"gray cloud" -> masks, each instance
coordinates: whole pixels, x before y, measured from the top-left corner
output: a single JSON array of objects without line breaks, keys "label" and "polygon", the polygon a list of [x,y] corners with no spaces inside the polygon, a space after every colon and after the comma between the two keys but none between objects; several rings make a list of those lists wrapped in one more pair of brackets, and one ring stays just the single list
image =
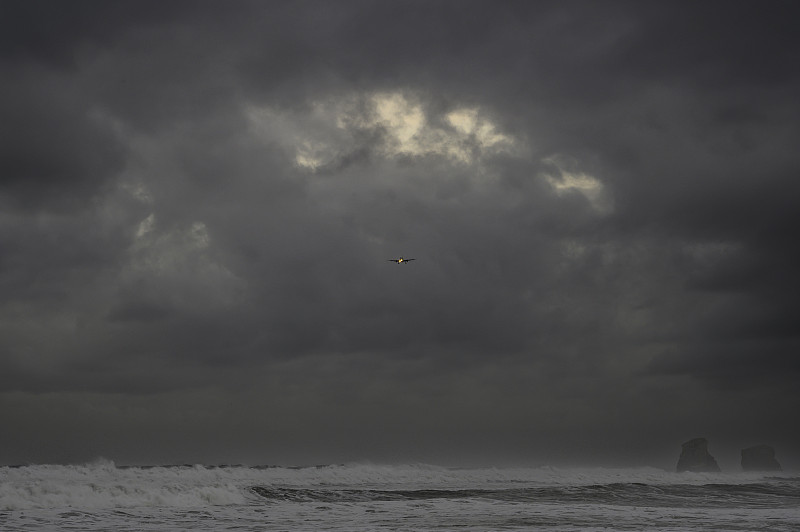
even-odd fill
[{"label": "gray cloud", "polygon": [[[0,189],[0,421],[16,435],[0,444],[3,462],[84,460],[100,454],[122,462],[212,461],[319,462],[357,459],[508,462],[606,461],[670,466],[678,443],[700,434],[729,447],[768,439],[790,460],[797,460],[800,438],[781,413],[799,406],[796,390],[796,251],[797,39],[789,27],[794,4],[609,2],[605,3],[486,2],[317,3],[94,3],[4,2],[2,113],[4,120]],[[399,266],[386,260],[399,254],[419,260]]]}]

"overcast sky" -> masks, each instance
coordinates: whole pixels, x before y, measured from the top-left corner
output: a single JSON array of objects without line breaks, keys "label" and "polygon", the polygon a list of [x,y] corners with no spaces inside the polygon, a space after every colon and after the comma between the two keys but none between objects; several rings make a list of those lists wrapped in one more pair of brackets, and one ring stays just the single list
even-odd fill
[{"label": "overcast sky", "polygon": [[[800,281],[800,32],[800,4],[794,1],[588,1],[142,2],[1,0],[0,16],[0,464],[89,461],[100,456],[121,463],[196,463],[305,464],[356,461],[462,464],[611,464],[674,467],[683,441],[703,435],[723,469],[739,470],[739,449],[764,442],[776,447],[779,462],[800,467]],[[405,265],[387,261],[399,255],[417,259]]]}]

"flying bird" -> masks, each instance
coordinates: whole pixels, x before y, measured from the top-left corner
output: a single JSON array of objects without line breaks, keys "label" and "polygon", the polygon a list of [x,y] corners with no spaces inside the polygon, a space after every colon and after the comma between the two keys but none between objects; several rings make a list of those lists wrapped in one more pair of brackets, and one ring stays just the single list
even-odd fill
[{"label": "flying bird", "polygon": [[403,258],[402,256],[397,259],[388,259],[388,261],[395,262],[399,264],[415,260],[417,259],[411,258],[407,258],[409,259]]}]

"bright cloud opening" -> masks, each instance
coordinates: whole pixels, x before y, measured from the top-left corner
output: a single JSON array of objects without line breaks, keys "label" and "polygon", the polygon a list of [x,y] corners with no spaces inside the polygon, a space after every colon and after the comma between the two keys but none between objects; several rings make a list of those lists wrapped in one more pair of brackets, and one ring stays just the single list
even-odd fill
[{"label": "bright cloud opening", "polygon": [[501,134],[496,131],[495,125],[488,120],[480,118],[477,109],[459,109],[446,115],[447,122],[463,135],[474,135],[478,142],[482,146],[490,147],[500,144],[513,144],[513,139],[506,135]]},{"label": "bright cloud opening", "polygon": [[608,214],[613,210],[613,206],[603,183],[596,178],[584,172],[571,170],[567,168],[573,166],[566,158],[559,156],[550,156],[543,161],[556,167],[558,174],[548,174],[544,176],[548,182],[555,190],[557,194],[562,195],[576,192],[582,194],[599,213]]},{"label": "bright cloud opening", "polygon": [[155,226],[155,215],[151,213],[149,216],[140,222],[136,232],[136,237],[141,238],[152,231]]},{"label": "bright cloud opening", "polygon": [[425,122],[425,117],[421,107],[410,103],[399,92],[386,95],[379,95],[373,96],[372,101],[377,114],[377,123],[386,127],[392,136],[399,142],[401,151],[419,151],[419,147],[413,138],[420,133]]},{"label": "bright cloud opening", "polygon": [[476,162],[485,156],[504,151],[509,151],[517,145],[511,136],[499,132],[496,125],[483,115],[479,108],[461,108],[453,110],[444,116],[444,127],[436,124],[435,117],[427,116],[423,104],[401,92],[383,92],[379,93],[357,95],[335,101],[315,102],[306,114],[290,115],[265,108],[251,107],[246,111],[255,132],[271,142],[276,142],[293,151],[295,162],[299,167],[315,171],[335,161],[346,153],[358,150],[365,139],[375,139],[377,133],[381,140],[374,147],[375,151],[387,159],[402,157],[437,156],[444,157],[455,163],[467,164]]}]

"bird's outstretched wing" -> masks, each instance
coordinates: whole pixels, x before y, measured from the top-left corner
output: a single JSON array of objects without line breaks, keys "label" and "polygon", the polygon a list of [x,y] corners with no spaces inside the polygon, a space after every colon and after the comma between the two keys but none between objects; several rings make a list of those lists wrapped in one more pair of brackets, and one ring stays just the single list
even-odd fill
[{"label": "bird's outstretched wing", "polygon": [[387,259],[388,261],[393,262],[399,262],[399,259]]},{"label": "bird's outstretched wing", "polygon": [[416,260],[415,258],[410,258],[408,259],[403,259],[404,262]]}]

